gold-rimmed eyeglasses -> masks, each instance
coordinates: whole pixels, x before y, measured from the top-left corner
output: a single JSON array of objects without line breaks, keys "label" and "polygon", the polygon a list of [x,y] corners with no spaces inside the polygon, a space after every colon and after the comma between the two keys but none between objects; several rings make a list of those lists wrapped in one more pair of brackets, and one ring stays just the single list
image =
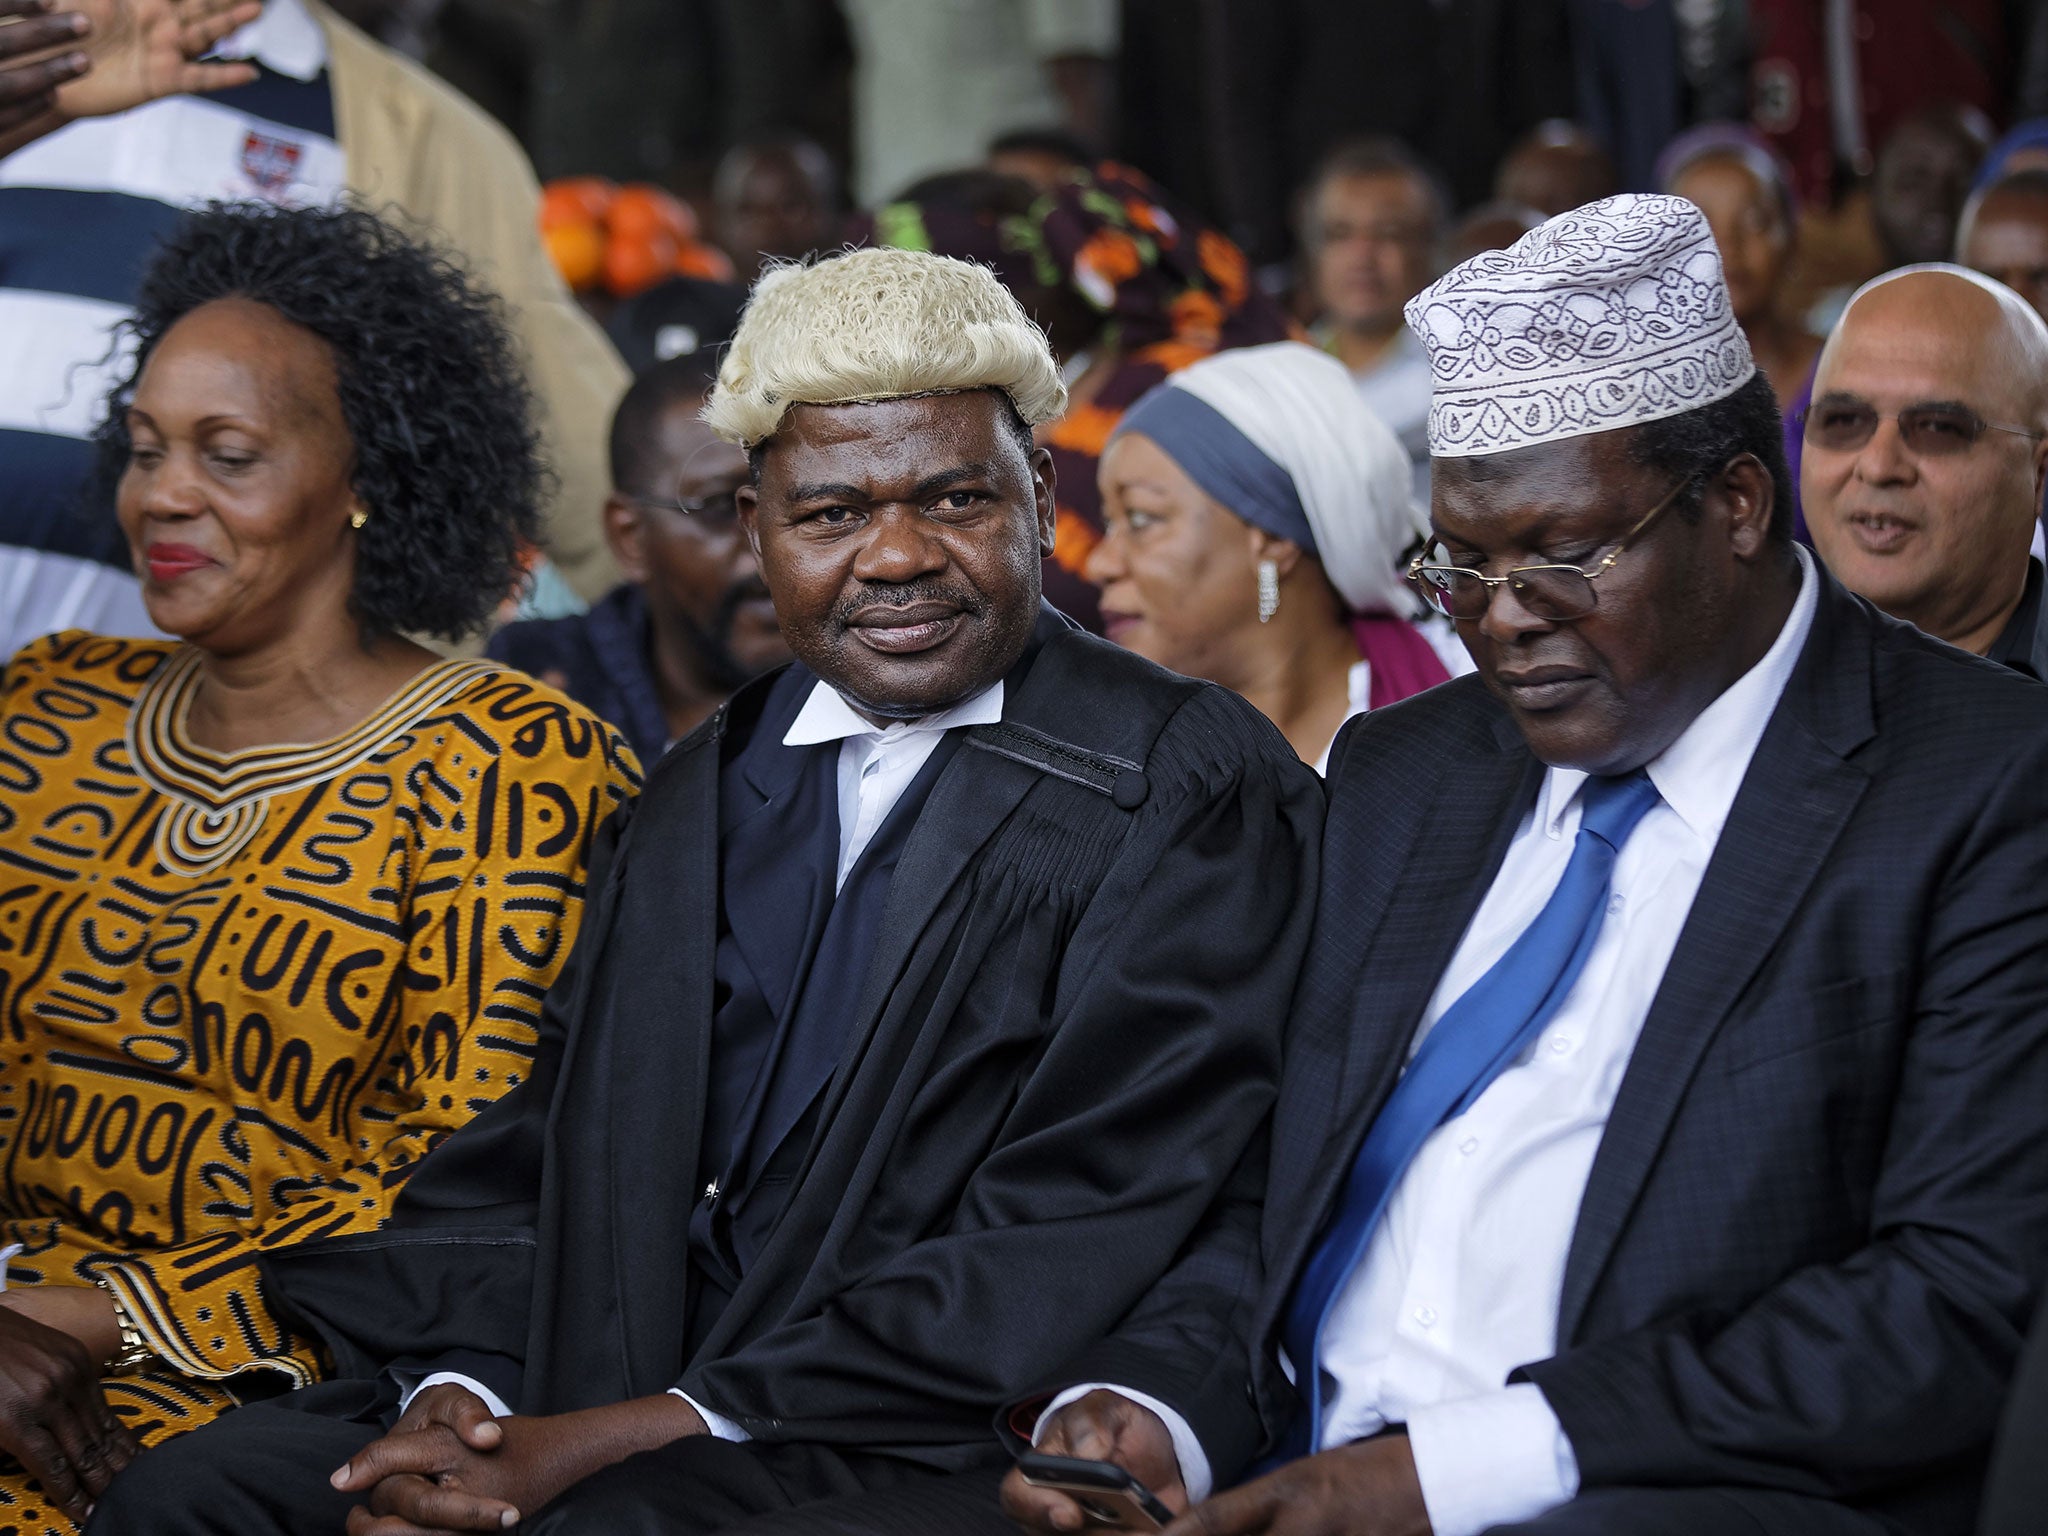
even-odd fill
[{"label": "gold-rimmed eyeglasses", "polygon": [[1499,577],[1488,576],[1472,568],[1429,559],[1444,550],[1440,541],[1433,541],[1409,566],[1406,574],[1433,608],[1455,620],[1473,620],[1485,616],[1495,589],[1506,584],[1524,608],[1537,618],[1551,622],[1564,622],[1584,617],[1598,605],[1593,582],[1611,570],[1624,552],[1692,483],[1692,476],[1680,481],[1619,540],[1613,552],[1591,569],[1566,564],[1542,564],[1513,568]]}]

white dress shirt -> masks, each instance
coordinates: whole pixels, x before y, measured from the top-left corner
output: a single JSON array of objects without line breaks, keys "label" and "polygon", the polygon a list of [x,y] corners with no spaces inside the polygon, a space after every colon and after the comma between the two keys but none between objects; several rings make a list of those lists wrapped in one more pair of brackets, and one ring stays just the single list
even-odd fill
[{"label": "white dress shirt", "polygon": [[[1397,1186],[1364,1258],[1339,1291],[1324,1330],[1325,1407],[1316,1445],[1327,1450],[1405,1423],[1435,1536],[1465,1536],[1539,1515],[1577,1493],[1577,1461],[1555,1415],[1535,1384],[1503,1385],[1513,1369],[1554,1356],[1563,1276],[1586,1183],[1618,1089],[1737,792],[1810,631],[1819,592],[1810,557],[1801,549],[1802,588],[1789,618],[1765,657],[1710,705],[1647,770],[1660,795],[1617,857],[1606,920],[1573,990],[1535,1042],[1462,1114],[1433,1132]],[[1548,901],[1569,862],[1579,827],[1582,771],[1552,767],[1428,1005],[1410,1052],[1450,1006],[1498,961]],[[1206,1457],[1189,1462],[1187,1425],[1166,1414],[1192,1498],[1212,1486]]]},{"label": "white dress shirt", "polygon": [[999,722],[1004,700],[1004,682],[999,681],[948,710],[880,728],[854,710],[838,692],[820,680],[783,738],[784,746],[799,747],[841,741],[838,772],[840,854],[834,891],[842,888],[851,869],[948,729]]},{"label": "white dress shirt", "polygon": [[[861,715],[824,681],[817,682],[783,739],[783,746],[797,748],[838,741],[839,858],[834,892],[842,888],[849,873],[948,729],[1000,721],[1005,697],[1004,681],[1000,680],[948,710],[881,728]],[[484,1384],[456,1372],[437,1372],[415,1383],[400,1378],[402,1406],[428,1386],[451,1381],[475,1393],[497,1417],[509,1416],[512,1410]],[[715,1437],[733,1442],[751,1439],[743,1427],[674,1387],[668,1390],[694,1407]]]}]

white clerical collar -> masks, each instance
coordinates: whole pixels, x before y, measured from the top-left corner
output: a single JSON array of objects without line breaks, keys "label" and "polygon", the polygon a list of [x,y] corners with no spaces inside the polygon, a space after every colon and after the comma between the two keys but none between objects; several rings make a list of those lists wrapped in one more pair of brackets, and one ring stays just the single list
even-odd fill
[{"label": "white clerical collar", "polygon": [[325,32],[300,0],[268,0],[262,15],[226,39],[214,52],[214,57],[255,60],[267,69],[308,83],[316,79],[329,62]]},{"label": "white clerical collar", "polygon": [[[1752,757],[1804,648],[1818,605],[1819,583],[1809,551],[1795,544],[1802,582],[1792,610],[1766,655],[1708,706],[1646,770],[1663,800],[1707,847],[1717,842]],[[1539,822],[1554,836],[1559,835],[1563,818],[1588,775],[1578,769],[1553,768],[1546,774],[1538,805]]]},{"label": "white clerical collar", "polygon": [[889,742],[915,732],[942,731],[956,727],[995,723],[1001,720],[1004,700],[1004,680],[999,679],[989,687],[950,708],[919,718],[879,727],[853,709],[837,691],[821,680],[816,684],[782,741],[785,746],[809,746],[867,734]]}]

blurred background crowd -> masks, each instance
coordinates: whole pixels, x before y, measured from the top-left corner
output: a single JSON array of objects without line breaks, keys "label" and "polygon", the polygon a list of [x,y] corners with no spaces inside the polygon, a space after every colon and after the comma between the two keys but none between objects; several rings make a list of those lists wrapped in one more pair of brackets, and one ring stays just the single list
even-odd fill
[{"label": "blurred background crowd", "polygon": [[605,437],[628,380],[666,362],[684,394],[707,385],[753,280],[770,261],[862,243],[927,249],[989,263],[1046,330],[1067,374],[1073,406],[1040,436],[1057,460],[1061,518],[1048,595],[1091,627],[1100,625],[1098,460],[1123,411],[1163,379],[1212,352],[1299,336],[1334,354],[1410,457],[1415,501],[1427,503],[1427,367],[1401,306],[1449,264],[1514,241],[1546,217],[1620,190],[1669,190],[1701,206],[1721,248],[1736,314],[1790,421],[1805,397],[1821,343],[1858,283],[1901,264],[1958,258],[2048,307],[2048,5],[2035,0],[528,0],[273,0],[223,51],[251,61],[254,82],[71,125],[0,159],[0,310],[18,367],[0,387],[0,606],[17,614],[5,644],[69,623],[127,632],[147,629],[112,519],[77,516],[109,346],[149,247],[181,207],[228,195],[303,205],[349,195],[422,222],[507,298],[528,359],[554,484],[522,609],[528,617],[575,613],[610,592],[634,559],[619,546],[620,497],[675,501],[673,466],[657,460],[650,486],[620,485]]},{"label": "blurred background crowd", "polygon": [[1401,305],[1447,265],[1514,240],[1545,217],[1619,190],[1672,190],[1705,209],[1722,250],[1739,319],[1789,414],[1799,403],[1822,341],[1855,285],[1898,264],[1961,258],[2048,306],[2048,6],[2025,0],[954,0],[341,0],[341,8],[389,45],[415,54],[513,130],[548,184],[541,223],[551,257],[634,370],[721,342],[762,264],[852,242],[923,247],[991,262],[1050,332],[1075,388],[1075,410],[1047,436],[1061,462],[1062,534],[1053,593],[1073,612],[1094,617],[1086,564],[1101,525],[1092,463],[1121,410],[1167,373],[1208,351],[1304,333],[1350,368],[1368,405],[1412,453],[1418,498],[1427,498],[1427,372]]}]

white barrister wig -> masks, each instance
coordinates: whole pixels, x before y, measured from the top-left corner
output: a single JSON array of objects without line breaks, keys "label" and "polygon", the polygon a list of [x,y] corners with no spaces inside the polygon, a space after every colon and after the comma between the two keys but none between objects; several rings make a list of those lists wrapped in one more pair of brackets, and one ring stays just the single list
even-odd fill
[{"label": "white barrister wig", "polygon": [[807,264],[775,265],[758,279],[702,416],[720,437],[750,451],[777,431],[789,406],[850,404],[980,389],[1001,390],[1027,424],[1035,427],[1064,413],[1068,394],[1045,336],[987,267],[930,253],[895,249],[858,249]]}]

